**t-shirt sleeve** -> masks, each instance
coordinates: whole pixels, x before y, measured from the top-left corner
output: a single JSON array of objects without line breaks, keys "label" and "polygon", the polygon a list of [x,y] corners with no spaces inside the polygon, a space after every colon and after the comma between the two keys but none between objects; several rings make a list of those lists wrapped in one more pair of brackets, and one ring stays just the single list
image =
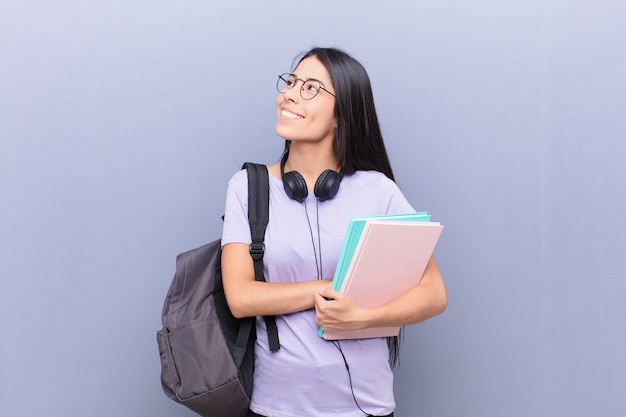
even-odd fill
[{"label": "t-shirt sleeve", "polygon": [[222,246],[229,243],[240,243],[251,244],[251,237],[248,219],[248,182],[246,170],[242,170],[233,175],[228,184],[226,196],[222,237]]},{"label": "t-shirt sleeve", "polygon": [[388,197],[387,201],[388,201],[387,209],[385,214],[398,214],[415,212],[416,211],[413,207],[408,201],[396,183],[384,176],[383,182],[381,186],[385,191],[385,193]]}]

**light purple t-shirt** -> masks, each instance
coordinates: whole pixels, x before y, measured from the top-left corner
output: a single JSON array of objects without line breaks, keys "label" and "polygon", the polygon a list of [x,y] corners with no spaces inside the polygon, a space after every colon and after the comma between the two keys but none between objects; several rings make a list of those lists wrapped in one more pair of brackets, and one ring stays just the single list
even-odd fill
[{"label": "light purple t-shirt", "polygon": [[[415,211],[394,183],[378,171],[359,171],[343,178],[337,195],[331,200],[319,202],[312,193],[301,203],[289,198],[284,191],[282,181],[270,174],[270,215],[265,240],[264,272],[267,281],[293,283],[318,279],[318,264],[323,279],[332,279],[350,217]],[[275,353],[269,352],[265,322],[258,319],[255,352],[254,388],[251,409],[259,414],[270,417],[303,417],[310,416],[359,417],[364,416],[353,401],[348,373],[340,352],[334,344],[319,337],[314,315],[316,311],[313,309],[276,317],[281,348]],[[385,338],[340,341],[340,346],[348,363],[355,396],[362,409],[373,415],[387,415],[394,411],[393,375],[388,362],[389,352]],[[247,217],[247,173],[243,170],[233,176],[228,184],[222,241],[223,245],[235,242],[249,244],[251,240]],[[380,277],[382,286],[386,277]]]}]

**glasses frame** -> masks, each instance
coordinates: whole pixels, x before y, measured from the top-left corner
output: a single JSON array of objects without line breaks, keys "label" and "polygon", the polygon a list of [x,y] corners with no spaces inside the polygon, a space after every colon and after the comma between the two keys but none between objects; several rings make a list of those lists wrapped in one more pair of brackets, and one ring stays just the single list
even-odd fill
[{"label": "glasses frame", "polygon": [[[308,98],[304,97],[303,94],[305,84],[309,82],[315,82],[319,84],[319,89],[327,92],[329,94],[334,97],[337,96],[326,88],[325,88],[321,81],[314,78],[303,79],[299,78],[293,73],[284,73],[280,75],[279,74],[276,84],[277,89],[280,94],[284,94],[288,91],[296,87],[298,81],[302,81],[302,85],[300,89],[300,95],[303,100],[311,100],[315,98],[319,94],[319,90],[312,97]],[[289,77],[293,77],[295,80],[293,87],[289,87],[288,82]],[[282,80],[285,84],[285,86],[282,90],[279,86]]]}]

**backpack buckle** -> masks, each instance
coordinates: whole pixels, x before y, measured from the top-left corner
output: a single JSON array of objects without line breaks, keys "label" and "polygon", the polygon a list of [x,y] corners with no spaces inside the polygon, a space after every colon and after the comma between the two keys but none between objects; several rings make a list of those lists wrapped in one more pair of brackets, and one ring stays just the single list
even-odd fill
[{"label": "backpack buckle", "polygon": [[249,245],[250,249],[250,253],[252,257],[258,256],[262,257],[264,253],[264,250],[265,246],[263,242],[253,242]]}]

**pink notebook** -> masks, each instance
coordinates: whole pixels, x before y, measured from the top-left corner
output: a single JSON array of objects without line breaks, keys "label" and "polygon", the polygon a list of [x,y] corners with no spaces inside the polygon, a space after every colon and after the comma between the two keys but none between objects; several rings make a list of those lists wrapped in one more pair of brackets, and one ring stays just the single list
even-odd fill
[{"label": "pink notebook", "polygon": [[[444,227],[436,222],[397,222],[381,220],[368,220],[364,228],[347,271],[340,290],[362,307],[371,308],[383,305],[397,298],[418,284]],[[322,338],[329,340],[397,336],[401,327],[385,327],[351,331],[323,331]]]}]

